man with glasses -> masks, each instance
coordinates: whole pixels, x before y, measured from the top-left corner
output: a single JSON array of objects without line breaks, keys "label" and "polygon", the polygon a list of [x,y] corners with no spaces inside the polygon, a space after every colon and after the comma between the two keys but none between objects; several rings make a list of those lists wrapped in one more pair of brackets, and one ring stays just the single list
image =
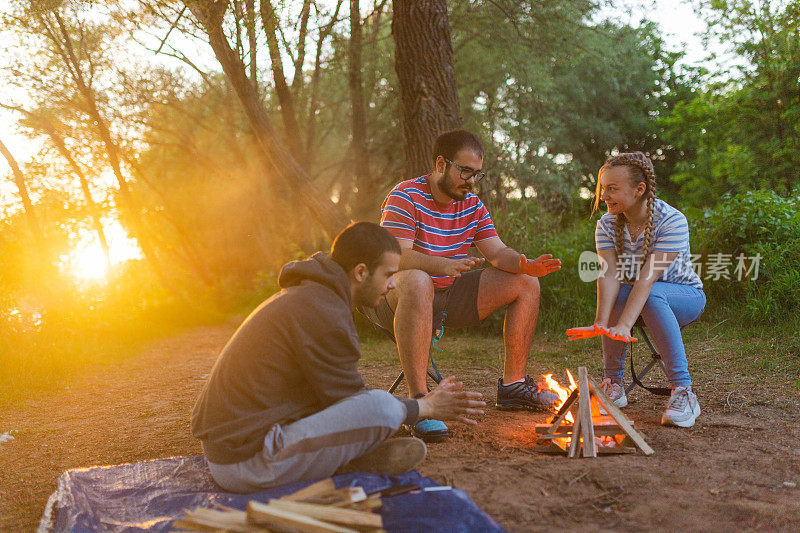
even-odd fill
[{"label": "man with glasses", "polygon": [[[503,376],[498,381],[497,408],[508,410],[550,410],[559,397],[550,391],[539,391],[536,381],[524,374],[538,315],[540,290],[537,278],[560,269],[561,261],[544,254],[533,261],[505,245],[497,234],[488,211],[471,189],[486,175],[482,169],[484,148],[477,136],[465,130],[454,130],[442,134],[434,141],[433,168],[430,174],[402,182],[393,189],[383,203],[381,222],[398,240],[402,250],[400,270],[395,276],[395,288],[389,292],[375,310],[379,324],[395,334],[399,354],[411,398],[421,398],[427,394],[426,371],[432,331],[442,325],[457,328],[477,325],[497,309],[507,306],[504,324],[505,354]],[[431,443],[449,437],[449,430],[442,421],[424,418],[412,425],[412,434]],[[484,258],[472,257],[467,254],[473,243]],[[470,270],[487,260],[494,268]]]}]

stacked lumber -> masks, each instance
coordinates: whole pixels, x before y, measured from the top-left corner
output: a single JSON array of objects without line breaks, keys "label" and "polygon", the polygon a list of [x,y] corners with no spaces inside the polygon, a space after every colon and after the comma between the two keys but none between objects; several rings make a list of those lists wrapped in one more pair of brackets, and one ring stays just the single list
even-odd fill
[{"label": "stacked lumber", "polygon": [[[546,453],[566,454],[570,457],[596,457],[603,454],[635,453],[637,448],[647,455],[655,453],[633,426],[633,421],[629,420],[589,375],[586,367],[578,367],[578,388],[574,389],[552,421],[546,424],[537,424],[535,430],[538,435],[538,443],[537,450]],[[569,412],[573,413],[574,423],[564,422]],[[608,415],[601,415],[601,405]]]},{"label": "stacked lumber", "polygon": [[343,533],[383,531],[382,516],[373,512],[382,506],[380,494],[367,495],[362,487],[348,487],[337,489],[332,479],[328,478],[289,495],[263,503],[253,500],[249,501],[245,512],[218,504],[215,509],[201,508],[185,512],[184,519],[173,523],[173,531],[223,531],[247,533],[262,532]]}]

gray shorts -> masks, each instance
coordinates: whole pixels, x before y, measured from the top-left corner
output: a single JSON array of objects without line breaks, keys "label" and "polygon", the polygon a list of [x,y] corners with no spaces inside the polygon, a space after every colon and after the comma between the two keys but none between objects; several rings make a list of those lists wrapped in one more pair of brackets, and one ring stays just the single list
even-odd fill
[{"label": "gray shorts", "polygon": [[[449,287],[435,290],[433,304],[433,319],[432,330],[438,330],[442,324],[447,327],[461,328],[480,325],[480,321],[477,304],[480,280],[483,269],[469,271],[456,278]],[[393,332],[394,313],[384,297],[375,309],[378,324],[388,331]]]}]

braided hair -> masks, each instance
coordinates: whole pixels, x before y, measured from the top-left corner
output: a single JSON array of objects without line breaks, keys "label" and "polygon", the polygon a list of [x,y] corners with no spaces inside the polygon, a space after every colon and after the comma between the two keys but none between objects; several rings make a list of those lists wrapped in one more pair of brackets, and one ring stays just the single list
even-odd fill
[{"label": "braided hair", "polygon": [[[652,163],[649,158],[639,151],[624,153],[609,157],[598,173],[596,196],[594,206],[595,212],[599,205],[601,189],[600,177],[605,169],[623,166],[628,168],[632,186],[635,186],[639,183],[646,183],[647,221],[644,233],[644,241],[642,251],[642,266],[651,252],[653,241],[654,224],[653,223],[656,192],[655,173]],[[623,212],[616,217],[615,234],[615,245],[617,256],[621,256],[624,251],[624,227],[627,220]]]}]

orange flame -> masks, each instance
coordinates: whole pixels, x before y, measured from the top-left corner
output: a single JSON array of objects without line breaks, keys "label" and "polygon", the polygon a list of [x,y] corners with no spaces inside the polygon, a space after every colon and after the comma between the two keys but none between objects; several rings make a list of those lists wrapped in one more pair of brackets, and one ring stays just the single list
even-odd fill
[{"label": "orange flame", "polygon": [[[559,396],[559,400],[554,407],[557,410],[561,408],[567,400],[572,392],[579,387],[570,371],[566,369],[566,373],[570,383],[569,387],[565,387],[552,377],[552,373],[542,375],[539,384],[540,390],[549,390],[555,393]],[[613,447],[618,445],[619,441],[613,436],[595,436],[597,446]],[[574,423],[574,418],[571,412],[568,412],[565,417],[566,422]],[[563,437],[564,442],[568,445],[571,439],[570,437]]]},{"label": "orange flame", "polygon": [[[553,379],[553,373],[543,374],[539,386],[540,390],[549,390],[555,393],[559,396],[559,400],[554,407],[557,411],[566,402],[571,392],[577,388],[577,386],[571,373],[567,369],[567,374],[570,381],[570,387],[568,388],[563,387],[557,380]],[[572,413],[567,413],[565,420],[570,422],[574,422]]]}]

